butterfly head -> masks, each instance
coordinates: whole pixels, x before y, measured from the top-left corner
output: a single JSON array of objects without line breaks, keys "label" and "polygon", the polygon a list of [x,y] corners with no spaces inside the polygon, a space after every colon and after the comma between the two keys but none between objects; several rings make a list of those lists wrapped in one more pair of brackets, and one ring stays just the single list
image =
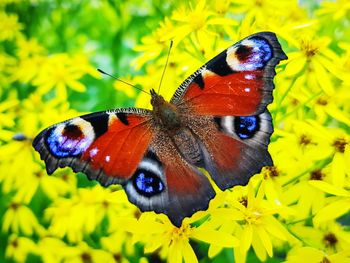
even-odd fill
[{"label": "butterfly head", "polygon": [[173,104],[169,102],[168,102],[160,95],[156,93],[154,89],[150,89],[151,97],[151,104],[153,107],[153,115],[155,120],[165,128],[168,130],[173,130],[179,127],[180,127],[180,118],[177,107]]}]

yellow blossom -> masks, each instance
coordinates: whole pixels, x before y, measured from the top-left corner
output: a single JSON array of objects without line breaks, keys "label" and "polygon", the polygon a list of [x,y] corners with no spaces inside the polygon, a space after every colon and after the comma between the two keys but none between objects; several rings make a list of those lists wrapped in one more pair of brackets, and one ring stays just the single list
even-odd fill
[{"label": "yellow blossom", "polygon": [[34,253],[37,251],[36,245],[34,241],[29,238],[25,237],[17,236],[16,234],[12,234],[9,238],[8,243],[8,245],[6,249],[5,255],[7,259],[11,259],[16,262],[26,262],[26,260],[29,254]]},{"label": "yellow blossom", "polygon": [[12,201],[4,215],[2,227],[2,232],[22,233],[26,235],[32,235],[35,233],[43,233],[44,229],[39,223],[36,218],[31,209],[24,205],[15,201]]},{"label": "yellow blossom", "polygon": [[200,241],[222,247],[233,247],[238,245],[238,239],[235,237],[229,234],[209,228],[204,225],[197,227],[191,226],[191,223],[196,220],[201,213],[199,212],[190,219],[183,222],[182,226],[178,228],[172,225],[165,215],[156,216],[152,213],[142,214],[138,221],[127,219],[121,219],[120,223],[124,223],[125,229],[135,235],[134,241],[142,241],[145,245],[145,254],[159,250],[161,255],[167,256],[169,263],[175,263],[182,262],[183,259],[186,262],[198,262],[197,258],[189,242],[190,239]]},{"label": "yellow blossom", "polygon": [[183,6],[182,8],[174,12],[171,18],[177,22],[177,27],[173,31],[169,33],[170,37],[174,39],[175,42],[181,42],[186,36],[190,35],[191,41],[198,41],[198,43],[202,43],[206,42],[209,37],[213,38],[217,35],[216,31],[209,28],[212,26],[224,25],[228,25],[232,26],[237,25],[237,21],[225,17],[215,16],[215,14],[207,8],[207,4],[206,0],[201,0],[192,6],[191,2],[189,9]]},{"label": "yellow blossom", "polygon": [[47,58],[41,69],[38,73],[38,75],[33,81],[34,85],[38,86],[38,92],[41,94],[45,94],[53,89],[56,91],[58,97],[67,98],[67,89],[70,88],[78,92],[82,92],[86,90],[86,86],[79,81],[86,73],[92,74],[92,70],[90,68],[87,64],[87,60],[78,59],[83,64],[75,64],[74,60],[66,54],[56,54]]},{"label": "yellow blossom", "polygon": [[297,248],[292,250],[288,255],[286,263],[298,263],[303,261],[307,259],[308,262],[313,263],[325,262],[338,263],[349,263],[350,261],[350,255],[349,251],[344,251],[336,253],[327,254],[321,250],[316,249],[312,247],[300,247],[302,248]]},{"label": "yellow blossom", "polygon": [[15,14],[8,14],[2,11],[0,11],[0,22],[1,20],[0,27],[0,41],[9,40],[11,40],[20,34],[20,30],[24,27],[18,21],[18,16]]},{"label": "yellow blossom", "polygon": [[350,4],[348,1],[344,0],[339,0],[335,1],[325,1],[321,2],[321,7],[315,12],[320,16],[329,15],[335,20],[339,20],[345,17],[350,11]]}]

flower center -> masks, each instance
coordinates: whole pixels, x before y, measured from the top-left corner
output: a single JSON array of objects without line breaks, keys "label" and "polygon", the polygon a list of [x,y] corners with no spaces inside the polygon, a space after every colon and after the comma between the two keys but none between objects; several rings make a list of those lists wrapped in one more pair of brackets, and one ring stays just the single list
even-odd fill
[{"label": "flower center", "polygon": [[321,169],[317,169],[313,171],[312,171],[310,176],[310,180],[322,180],[325,175],[326,174],[322,173]]},{"label": "flower center", "polygon": [[21,205],[15,202],[13,202],[10,204],[10,208],[14,210],[17,210],[19,207]]},{"label": "flower center", "polygon": [[201,29],[205,25],[206,19],[205,15],[201,14],[197,12],[193,12],[192,15],[191,23],[190,23],[193,30],[193,31],[197,31]]},{"label": "flower center", "polygon": [[330,233],[326,234],[323,238],[323,242],[325,243],[326,247],[333,247],[337,244],[338,240],[336,236],[332,233]]},{"label": "flower center", "polygon": [[328,258],[324,257],[323,257],[322,261],[319,263],[331,263],[331,262]]},{"label": "flower center", "polygon": [[86,252],[85,251],[82,255],[81,253],[81,258],[84,263],[90,263],[92,262],[92,258],[90,254]]},{"label": "flower center", "polygon": [[255,3],[256,6],[261,7],[263,4],[263,0],[256,0]]},{"label": "flower center", "polygon": [[311,138],[307,135],[303,134],[300,136],[299,143],[301,146],[306,146],[310,144],[311,144]]},{"label": "flower center", "polygon": [[245,207],[247,207],[248,203],[247,197],[241,197],[239,200],[240,203]]},{"label": "flower center", "polygon": [[346,143],[345,139],[341,138],[339,138],[335,140],[333,144],[333,146],[337,152],[344,153],[345,151],[345,146],[347,145],[347,141]]},{"label": "flower center", "polygon": [[316,104],[323,106],[326,106],[328,104],[328,100],[324,98],[318,98],[316,102]]},{"label": "flower center", "polygon": [[280,173],[279,172],[277,168],[278,167],[272,166],[267,166],[269,167],[265,167],[265,171],[264,176],[265,179],[271,178],[278,177]]},{"label": "flower center", "polygon": [[190,235],[191,228],[190,225],[183,223],[181,227],[180,228],[174,227],[171,234],[172,236],[172,241],[182,240],[184,239],[188,239],[188,238]]},{"label": "flower center", "polygon": [[307,59],[310,59],[317,54],[318,50],[318,48],[314,46],[311,42],[306,40],[302,40],[301,43],[301,49],[304,53],[306,55]]},{"label": "flower center", "polygon": [[246,218],[245,219],[248,223],[256,225],[260,224],[259,223],[260,218],[264,215],[258,210],[259,209],[254,208],[246,214]]}]

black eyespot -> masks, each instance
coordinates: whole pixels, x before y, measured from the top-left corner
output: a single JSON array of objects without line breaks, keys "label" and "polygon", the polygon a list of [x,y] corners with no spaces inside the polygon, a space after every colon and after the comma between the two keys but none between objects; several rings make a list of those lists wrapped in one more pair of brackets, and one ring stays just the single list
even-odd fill
[{"label": "black eyespot", "polygon": [[248,46],[242,45],[240,45],[237,49],[235,53],[239,61],[244,62],[249,59],[249,58],[252,54],[252,50],[253,48]]},{"label": "black eyespot", "polygon": [[255,133],[259,130],[260,126],[259,124],[260,120],[259,120],[258,116],[246,116],[244,117],[235,117],[234,124],[235,131],[237,135],[240,139],[248,139],[253,137]]},{"label": "black eyespot", "polygon": [[62,134],[64,136],[70,139],[75,140],[80,139],[84,137],[84,135],[80,127],[76,125],[72,124],[67,124],[64,128]]},{"label": "black eyespot", "polygon": [[153,196],[160,193],[164,190],[165,187],[163,183],[157,175],[156,175],[152,172],[142,169],[138,169],[135,174],[133,178],[133,183],[135,188],[138,193],[144,196],[149,197]]}]

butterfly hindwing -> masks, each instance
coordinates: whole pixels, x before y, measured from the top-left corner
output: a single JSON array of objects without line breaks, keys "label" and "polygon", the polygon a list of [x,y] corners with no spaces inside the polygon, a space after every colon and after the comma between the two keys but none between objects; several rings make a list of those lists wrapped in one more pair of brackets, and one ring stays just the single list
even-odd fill
[{"label": "butterfly hindwing", "polygon": [[154,211],[157,213],[165,213],[174,225],[180,227],[183,219],[192,215],[199,210],[204,210],[208,208],[209,201],[216,195],[208,179],[194,166],[190,164],[182,157],[169,137],[161,132],[158,132],[146,154],[137,169],[131,180],[129,180],[125,186],[126,192],[130,201],[135,204],[143,211]]},{"label": "butterfly hindwing", "polygon": [[233,116],[215,117],[216,129],[212,134],[213,141],[205,141],[205,146],[206,155],[205,168],[210,174],[217,185],[223,190],[233,187],[235,185],[246,185],[251,177],[255,174],[260,172],[262,167],[274,165],[267,149],[273,129],[271,116],[267,110],[259,115],[247,116]]},{"label": "butterfly hindwing", "polygon": [[52,126],[44,130],[34,139],[33,144],[34,148],[40,153],[41,158],[45,161],[48,174],[52,174],[58,167],[64,167],[68,166],[72,168],[74,172],[84,172],[91,179],[98,180],[102,185],[106,185],[125,182],[133,174],[144,155],[152,138],[152,133],[149,125],[150,111],[131,108],[111,111],[94,113],[75,118]]},{"label": "butterfly hindwing", "polygon": [[177,90],[172,98],[171,102],[182,107],[189,107],[195,115],[230,116],[243,116],[256,115],[264,111],[267,104],[272,103],[273,78],[275,75],[275,66],[282,60],[287,58],[282,49],[274,33],[268,32],[262,32],[250,36],[240,41],[227,49],[211,60],[184,81]]}]

